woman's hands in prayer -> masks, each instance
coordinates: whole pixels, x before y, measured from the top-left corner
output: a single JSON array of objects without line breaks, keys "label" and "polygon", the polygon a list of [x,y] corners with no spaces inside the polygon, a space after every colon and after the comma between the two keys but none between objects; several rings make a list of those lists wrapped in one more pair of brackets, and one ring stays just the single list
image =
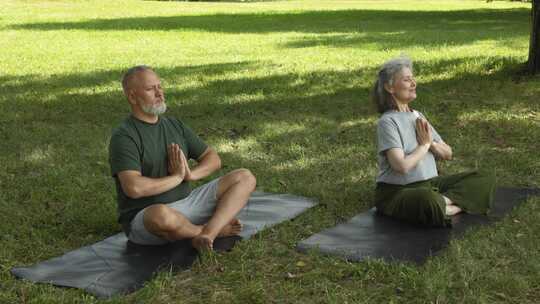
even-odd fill
[{"label": "woman's hands in prayer", "polygon": [[433,139],[432,133],[432,129],[429,123],[423,118],[418,118],[416,121],[416,130],[417,140],[419,145],[425,145],[429,147],[429,151],[438,159],[443,160],[452,160],[452,151],[451,147],[442,141],[436,143]]},{"label": "woman's hands in prayer", "polygon": [[421,118],[417,118],[416,123],[416,134],[417,140],[419,145],[426,145],[430,147],[433,141],[433,138],[431,128],[429,124],[425,119]]},{"label": "woman's hands in prayer", "polygon": [[430,150],[437,158],[447,160],[452,159],[452,151],[451,147],[441,141],[436,143],[433,139],[432,129],[429,123],[423,118],[417,118],[416,123],[416,134],[418,145],[412,153],[405,155],[403,149],[399,148],[392,148],[386,151],[386,155],[392,169],[401,174],[406,174],[418,164]]}]

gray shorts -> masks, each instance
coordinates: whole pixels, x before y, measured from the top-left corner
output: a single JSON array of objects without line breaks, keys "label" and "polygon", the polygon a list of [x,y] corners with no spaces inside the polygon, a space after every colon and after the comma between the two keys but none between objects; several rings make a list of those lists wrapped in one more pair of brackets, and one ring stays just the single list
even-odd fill
[{"label": "gray shorts", "polygon": [[[211,181],[193,190],[186,198],[167,204],[167,206],[178,211],[194,224],[200,225],[205,223],[210,219],[214,212],[217,202],[217,193],[219,178]],[[158,245],[165,244],[170,241],[159,237],[151,233],[145,228],[143,219],[146,208],[137,213],[131,222],[131,230],[127,238],[134,243],[145,245]]]}]

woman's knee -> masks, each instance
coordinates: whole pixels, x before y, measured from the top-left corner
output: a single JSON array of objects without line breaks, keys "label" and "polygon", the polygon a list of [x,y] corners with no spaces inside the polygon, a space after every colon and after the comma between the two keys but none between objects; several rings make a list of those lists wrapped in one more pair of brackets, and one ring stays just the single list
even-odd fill
[{"label": "woman's knee", "polygon": [[411,188],[402,190],[392,203],[387,207],[386,214],[391,216],[397,218],[410,222],[428,226],[443,226],[445,218],[444,211],[444,205],[441,205],[442,197],[439,193],[428,188]]},{"label": "woman's knee", "polygon": [[408,190],[405,198],[406,202],[406,205],[410,208],[414,206],[417,209],[432,209],[439,206],[441,201],[444,202],[444,200],[440,194],[430,189],[422,188],[412,189]]},{"label": "woman's knee", "polygon": [[445,207],[446,207],[443,196],[437,192],[430,189],[423,189],[417,192],[416,209],[416,214],[419,223],[424,225],[431,226],[445,226]]}]

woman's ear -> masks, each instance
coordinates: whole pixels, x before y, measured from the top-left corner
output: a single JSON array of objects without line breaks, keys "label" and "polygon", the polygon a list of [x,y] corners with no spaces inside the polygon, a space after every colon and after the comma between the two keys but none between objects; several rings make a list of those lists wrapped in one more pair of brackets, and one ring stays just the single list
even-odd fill
[{"label": "woman's ear", "polygon": [[388,93],[393,94],[394,92],[394,90],[392,86],[387,83],[385,83],[384,86],[384,88]]}]

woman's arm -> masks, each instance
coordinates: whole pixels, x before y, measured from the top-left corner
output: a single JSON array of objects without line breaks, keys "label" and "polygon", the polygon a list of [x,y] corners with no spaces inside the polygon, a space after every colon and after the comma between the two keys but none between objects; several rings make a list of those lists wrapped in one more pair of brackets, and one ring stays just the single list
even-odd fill
[{"label": "woman's arm", "polygon": [[452,158],[452,148],[444,142],[437,142],[433,141],[431,145],[429,150],[433,153],[436,158],[443,160],[451,160]]},{"label": "woman's arm", "polygon": [[404,151],[400,148],[392,148],[386,151],[386,155],[390,165],[393,170],[401,174],[407,174],[411,169],[415,168],[419,161],[424,158],[424,157],[429,150],[429,144],[425,144],[423,145],[418,145],[416,149],[410,154],[405,156]]},{"label": "woman's arm", "polygon": [[392,169],[401,174],[407,174],[411,169],[415,168],[420,161],[428,152],[433,142],[431,129],[426,120],[420,118],[416,120],[416,132],[418,145],[414,151],[406,156],[402,148],[392,148],[386,151],[387,158]]}]

